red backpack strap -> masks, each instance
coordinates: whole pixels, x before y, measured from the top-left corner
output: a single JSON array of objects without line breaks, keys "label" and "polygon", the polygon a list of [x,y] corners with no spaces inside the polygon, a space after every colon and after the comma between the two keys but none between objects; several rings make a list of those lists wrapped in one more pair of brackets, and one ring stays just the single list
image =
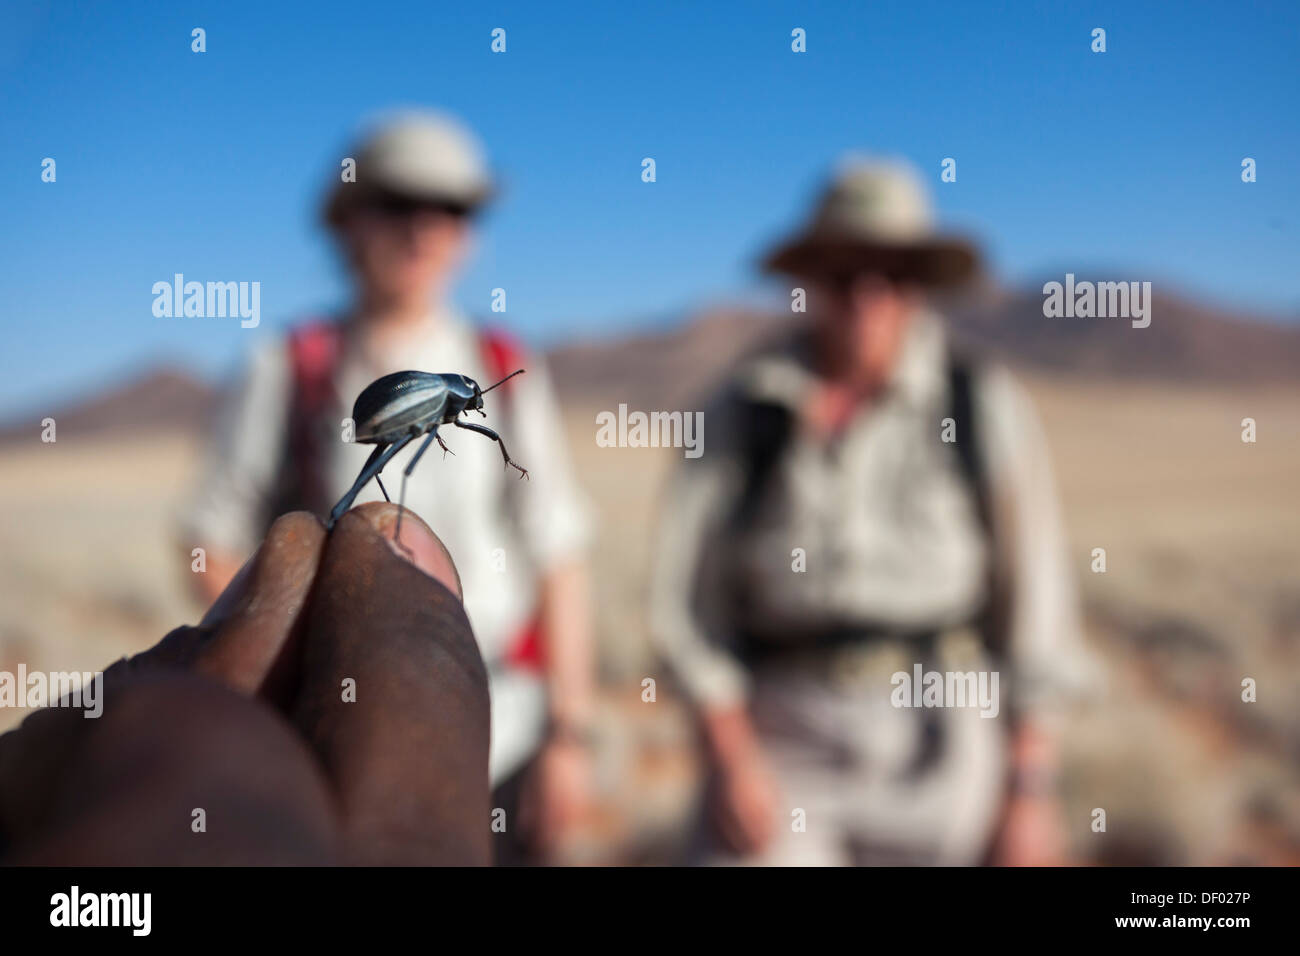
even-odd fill
[{"label": "red backpack strap", "polygon": [[[527,368],[527,353],[517,339],[499,328],[487,327],[479,331],[480,348],[490,379],[487,385],[502,379],[519,368]],[[539,615],[534,614],[512,638],[504,653],[504,661],[513,668],[540,673],[545,663],[545,639]],[[503,383],[500,390],[507,402],[514,391],[515,378]]]},{"label": "red backpack strap", "polygon": [[[483,383],[484,387],[502,379],[516,370],[526,366],[526,352],[520,343],[510,334],[496,327],[486,327],[479,331],[479,344],[484,363],[489,373],[490,381]],[[510,379],[501,386],[501,392],[508,398],[513,392],[514,380]]]},{"label": "red backpack strap", "polygon": [[333,380],[341,357],[342,332],[338,323],[326,320],[314,320],[292,329],[287,340],[291,384],[284,494],[280,508],[304,508],[321,513],[330,506],[323,480],[325,448],[333,424],[324,422],[324,416],[338,403]]},{"label": "red backpack strap", "polygon": [[316,320],[294,328],[289,335],[289,353],[294,385],[294,395],[303,399],[306,404],[322,407],[333,397],[333,375],[337,368],[340,354],[341,331],[336,323],[323,320]]}]

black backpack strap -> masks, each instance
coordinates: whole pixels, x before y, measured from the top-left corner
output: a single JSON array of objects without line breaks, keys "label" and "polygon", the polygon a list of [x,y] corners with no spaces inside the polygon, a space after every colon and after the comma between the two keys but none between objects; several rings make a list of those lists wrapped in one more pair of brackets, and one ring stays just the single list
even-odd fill
[{"label": "black backpack strap", "polygon": [[[795,426],[794,413],[783,405],[734,396],[737,403],[735,428],[736,462],[741,470],[738,491],[727,519],[732,532],[728,537],[733,543],[754,520],[760,504],[793,437]],[[747,621],[752,596],[751,583],[740,571],[735,561],[723,561],[725,587],[735,620],[741,622]],[[751,665],[760,653],[762,646],[741,625],[732,631],[733,651]]]},{"label": "black backpack strap", "polygon": [[992,531],[992,510],[987,471],[982,448],[982,427],[975,410],[974,387],[975,371],[973,361],[949,348],[947,358],[947,374],[950,406],[947,414],[955,423],[955,448],[964,478],[974,493],[981,522],[986,532]]},{"label": "black backpack strap", "polygon": [[[978,364],[968,356],[950,348],[947,357],[947,374],[949,393],[948,415],[956,424],[954,446],[963,477],[972,493],[981,527],[992,549],[996,547],[996,530],[988,466],[985,456],[982,423],[976,410],[975,391],[979,374]],[[1001,590],[996,572],[996,557],[991,553],[984,606],[974,621],[986,646],[997,655],[1005,650],[1006,621]]]},{"label": "black backpack strap", "polygon": [[794,429],[794,418],[790,409],[775,403],[746,401],[742,403],[739,419],[738,438],[740,464],[743,470],[742,486],[733,515],[733,521],[740,527],[752,519],[764,492],[771,480],[776,467],[791,439]]}]

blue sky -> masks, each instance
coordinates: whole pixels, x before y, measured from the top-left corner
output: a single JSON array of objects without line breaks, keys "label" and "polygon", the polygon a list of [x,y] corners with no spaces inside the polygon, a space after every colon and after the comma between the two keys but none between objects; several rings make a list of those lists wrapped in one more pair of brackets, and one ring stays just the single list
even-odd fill
[{"label": "blue sky", "polygon": [[[345,291],[330,246],[315,224],[317,202],[361,120],[380,109],[432,104],[460,115],[479,131],[507,188],[456,295],[466,310],[487,314],[493,286],[508,289],[507,324],[534,342],[613,334],[630,325],[676,318],[703,304],[764,295],[753,258],[796,220],[834,158],[849,149],[910,157],[933,179],[942,220],[983,237],[994,274],[1017,284],[1074,269],[1173,285],[1214,301],[1293,316],[1299,313],[1300,4],[1084,4],[860,3],[450,4],[426,2],[8,4],[0,48],[0,287],[5,299],[0,414],[40,407],[158,361],[178,361],[217,375],[258,339],[339,304]],[[178,271],[193,279],[261,281],[261,326],[245,331],[235,319],[155,319],[151,286]],[[939,162],[956,157],[959,181],[940,185]],[[1241,159],[1256,158],[1259,182],[1240,182]],[[507,53],[490,52],[490,30],[507,29]],[[807,30],[808,53],[790,52],[792,28]],[[190,30],[207,30],[207,53],[190,52]],[[641,182],[641,159],[655,157],[659,181]],[[1107,53],[1091,53],[1091,30],[1107,29]],[[41,160],[57,159],[57,183],[41,182]]]}]

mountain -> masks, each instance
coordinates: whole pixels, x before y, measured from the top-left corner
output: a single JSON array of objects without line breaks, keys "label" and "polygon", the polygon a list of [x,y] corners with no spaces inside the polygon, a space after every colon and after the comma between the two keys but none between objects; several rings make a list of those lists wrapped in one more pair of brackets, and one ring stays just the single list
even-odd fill
[{"label": "mountain", "polygon": [[0,443],[5,444],[40,440],[42,418],[53,417],[57,424],[57,440],[138,434],[151,431],[162,433],[188,432],[197,434],[206,427],[215,402],[216,392],[214,388],[183,369],[165,367],[156,369],[99,393],[70,402],[46,414],[34,415],[29,419],[11,421],[0,428]]},{"label": "mountain", "polygon": [[[1199,383],[1300,382],[1300,327],[1209,308],[1179,296],[1154,292],[1148,328],[1134,328],[1126,318],[1046,318],[1041,292],[984,287],[962,299],[937,305],[950,319],[955,339],[972,351],[1030,371],[1134,381]],[[547,359],[563,398],[591,402],[625,401],[632,406],[673,408],[695,399],[739,355],[782,331],[792,317],[723,308],[706,311],[666,333],[569,345],[552,350]]]},{"label": "mountain", "polygon": [[[1195,383],[1296,383],[1300,378],[1300,324],[1286,325],[1206,306],[1176,294],[1154,292],[1149,327],[1139,329],[1119,318],[1048,318],[1043,315],[1043,295],[1036,290],[1007,290],[990,285],[940,307],[951,319],[955,336],[963,345],[1022,369],[1114,380]],[[735,358],[782,332],[793,318],[722,306],[705,310],[666,330],[571,343],[549,350],[547,359],[562,402],[609,407],[624,401],[634,408],[681,409],[697,402]],[[200,433],[204,428],[217,397],[214,388],[181,368],[163,368],[54,411],[60,438],[151,431]],[[0,444],[39,438],[39,419],[12,422],[0,428]]]},{"label": "mountain", "polygon": [[1044,296],[1038,290],[989,290],[948,310],[960,340],[1018,367],[1096,377],[1189,382],[1295,382],[1300,379],[1300,324],[1285,325],[1251,316],[1214,309],[1158,288],[1153,291],[1149,327],[1135,329],[1126,318],[1046,318],[1043,313]]},{"label": "mountain", "polygon": [[698,398],[736,358],[779,333],[789,320],[743,309],[717,308],[699,314],[664,332],[565,345],[547,352],[547,362],[562,403],[626,402],[630,407],[676,409]]}]

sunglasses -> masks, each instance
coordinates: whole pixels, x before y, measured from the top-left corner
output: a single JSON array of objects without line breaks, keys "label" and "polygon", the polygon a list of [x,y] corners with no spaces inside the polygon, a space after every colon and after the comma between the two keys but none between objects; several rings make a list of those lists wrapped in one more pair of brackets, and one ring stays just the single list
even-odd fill
[{"label": "sunglasses", "polygon": [[819,277],[818,283],[825,289],[838,296],[848,296],[857,284],[863,280],[874,279],[887,285],[898,291],[911,285],[915,277],[910,273],[901,269],[879,269],[869,273],[859,272],[844,272],[827,274]]},{"label": "sunglasses", "polygon": [[425,200],[390,194],[373,197],[365,202],[365,208],[378,215],[390,219],[409,219],[421,214],[430,214],[444,216],[455,219],[467,219],[471,213],[470,207],[449,201]]}]

